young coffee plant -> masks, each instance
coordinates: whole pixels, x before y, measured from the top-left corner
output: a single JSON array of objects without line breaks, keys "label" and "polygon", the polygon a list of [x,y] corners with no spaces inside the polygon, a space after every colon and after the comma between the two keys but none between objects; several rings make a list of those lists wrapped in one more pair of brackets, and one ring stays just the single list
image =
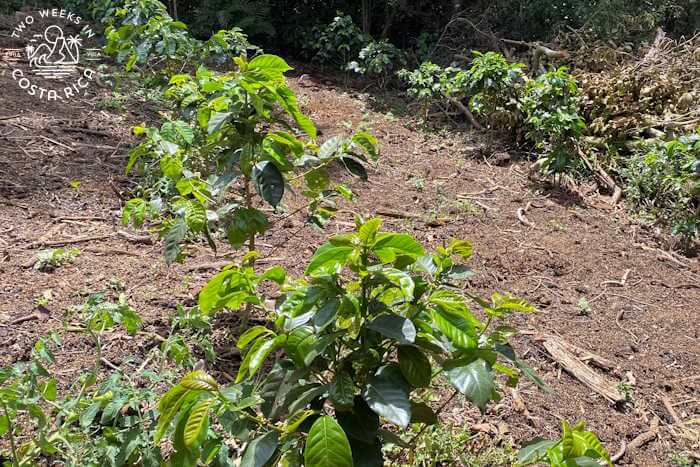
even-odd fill
[{"label": "young coffee plant", "polygon": [[376,80],[380,88],[385,87],[395,68],[404,64],[405,60],[402,52],[393,45],[384,39],[383,41],[373,41],[367,44],[359,53],[357,60],[351,62],[347,64],[347,69],[357,73],[367,78]]},{"label": "young coffee plant", "polygon": [[398,71],[397,76],[406,83],[408,94],[418,100],[423,109],[423,114],[427,116],[430,107],[444,98],[442,91],[443,87],[443,83],[447,81],[444,76],[444,69],[438,65],[428,61],[421,63],[419,68],[412,71],[404,69]]},{"label": "young coffee plant", "polygon": [[[248,62],[244,57],[236,58],[237,70],[220,75],[201,66],[194,77],[183,74],[173,76],[167,94],[176,102],[179,109],[177,120],[166,121],[160,128],[136,127],[135,132],[146,136],[145,140],[131,151],[127,172],[140,162],[159,181],[156,191],[146,189],[145,198],[132,199],[125,208],[124,219],[139,224],[153,212],[162,211],[161,231],[164,235],[166,261],[171,262],[181,258],[181,243],[193,236],[202,235],[215,247],[214,237],[219,233],[236,249],[246,243],[251,251],[255,249],[255,236],[266,231],[270,225],[267,216],[254,202],[255,193],[274,209],[280,206],[288,183],[295,181],[303,184],[301,193],[308,198],[311,221],[322,226],[336,210],[334,198],[341,196],[352,199],[352,192],[342,185],[332,186],[326,168],[333,163],[340,163],[351,173],[366,180],[367,174],[364,164],[377,158],[376,139],[370,134],[360,131],[349,137],[336,136],[318,146],[316,142],[316,127],[300,110],[295,95],[286,85],[284,73],[291,69],[283,59],[273,55],[260,55]],[[299,129],[308,139],[302,140],[294,132]],[[290,176],[297,169],[304,170],[299,176]]]},{"label": "young coffee plant", "polygon": [[[53,347],[61,346],[57,335],[52,335],[51,340],[39,339],[33,348],[29,362],[19,362],[0,370],[0,435],[9,437],[11,465],[15,466],[36,465],[43,460],[50,464],[59,459],[66,465],[126,465],[138,458],[144,458],[144,465],[158,465],[159,454],[151,452],[153,444],[148,442],[148,427],[155,419],[154,405],[155,391],[134,386],[127,376],[115,373],[99,386],[95,387],[103,362],[102,350],[103,334],[119,323],[131,334],[135,333],[141,319],[122,297],[115,303],[105,302],[102,295],[94,295],[85,304],[75,309],[82,321],[81,326],[71,328],[71,332],[83,332],[91,336],[96,347],[95,360],[90,370],[82,375],[64,391],[59,392],[58,381],[46,368],[55,363]],[[145,411],[144,404],[151,402],[151,408]],[[155,462],[145,462],[146,457],[155,458]]]},{"label": "young coffee plant", "polygon": [[80,251],[78,248],[74,248],[67,250],[63,248],[59,248],[53,249],[40,250],[37,254],[34,269],[41,271],[52,271],[62,266],[62,265],[71,263],[80,255]]},{"label": "young coffee plant", "polygon": [[[257,275],[246,258],[242,265],[231,265],[212,278],[198,296],[201,312],[212,313],[225,308],[235,310],[249,303],[264,313],[274,325],[249,328],[237,341],[243,356],[235,384],[223,387],[203,371],[192,372],[166,393],[160,401],[157,439],[170,434],[175,451],[171,461],[184,466],[215,460],[230,465],[240,455],[242,465],[304,465],[308,467],[367,465],[383,465],[382,447],[387,443],[409,446],[400,436],[411,423],[423,426],[437,423],[438,415],[422,397],[438,375],[444,373],[451,384],[484,412],[489,402],[499,399],[499,374],[512,387],[523,373],[541,386],[541,380],[517,358],[507,339],[517,331],[499,322],[513,313],[530,313],[536,310],[525,301],[496,293],[487,301],[457,285],[473,273],[459,262],[472,256],[471,244],[456,240],[430,254],[408,234],[381,232],[379,218],[359,223],[356,232],[334,236],[317,250],[305,270],[306,279],[290,280],[278,266]],[[273,310],[259,293],[259,284],[266,280],[277,282],[283,293]],[[233,438],[246,445],[242,453],[230,453],[227,440]],[[275,361],[264,377],[259,373],[269,356],[275,354]],[[485,322],[470,310],[470,302],[481,308]]]},{"label": "young coffee plant", "polygon": [[577,153],[577,144],[585,127],[585,123],[578,112],[578,101],[579,91],[575,80],[567,73],[565,68],[559,68],[540,75],[536,79],[528,81],[522,99],[522,107],[525,121],[526,137],[536,149],[544,149],[545,155],[542,166],[543,170],[548,173],[560,173],[572,170],[579,160]]},{"label": "young coffee plant", "polygon": [[536,464],[540,466],[544,463],[552,467],[612,467],[612,462],[609,454],[602,445],[594,433],[585,430],[585,423],[582,421],[571,427],[566,421],[562,422],[562,437],[557,440],[549,440],[538,438],[525,445],[518,454],[518,466],[523,466]]},{"label": "young coffee plant", "polygon": [[626,200],[643,217],[672,227],[673,233],[681,238],[686,247],[696,238],[700,229],[700,132],[666,142],[652,144],[645,151],[632,155],[627,161],[626,166],[622,171],[622,175],[626,182]]},{"label": "young coffee plant", "polygon": [[335,67],[343,69],[351,59],[356,56],[362,47],[368,42],[368,38],[364,35],[358,26],[354,24],[352,17],[339,12],[333,21],[324,28],[316,28],[313,34],[313,38],[305,47],[314,52],[313,61],[323,64],[337,66]]},{"label": "young coffee plant", "polygon": [[518,123],[519,101],[519,95],[525,80],[524,65],[519,63],[510,64],[501,54],[494,52],[481,53],[475,51],[473,61],[468,73],[467,79],[469,87],[470,107],[477,114],[488,116],[491,121],[501,126],[512,128]]}]

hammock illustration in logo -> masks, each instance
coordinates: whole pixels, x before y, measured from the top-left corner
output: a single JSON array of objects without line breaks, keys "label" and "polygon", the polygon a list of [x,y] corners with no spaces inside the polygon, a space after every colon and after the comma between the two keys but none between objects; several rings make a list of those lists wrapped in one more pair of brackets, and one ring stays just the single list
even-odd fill
[{"label": "hammock illustration in logo", "polygon": [[26,49],[29,64],[37,75],[43,76],[49,79],[60,79],[73,74],[79,61],[80,53],[79,48],[82,44],[81,40],[79,36],[73,36],[65,37],[63,31],[59,26],[51,25],[46,28],[43,35],[39,34],[34,35]]}]

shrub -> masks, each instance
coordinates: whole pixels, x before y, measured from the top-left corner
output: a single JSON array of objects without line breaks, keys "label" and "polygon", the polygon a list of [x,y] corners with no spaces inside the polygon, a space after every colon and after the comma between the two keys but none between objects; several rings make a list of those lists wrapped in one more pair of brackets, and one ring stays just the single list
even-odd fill
[{"label": "shrub", "polygon": [[547,72],[528,82],[525,88],[522,103],[525,121],[526,138],[538,149],[545,149],[543,169],[550,173],[560,173],[571,169],[578,158],[576,152],[576,145],[585,127],[584,122],[578,112],[578,99],[579,93],[577,83],[567,72],[564,67],[556,70]]},{"label": "shrub", "polygon": [[547,463],[550,467],[581,466],[599,466],[603,465],[612,467],[612,462],[609,454],[602,445],[594,433],[585,430],[585,423],[582,421],[571,427],[568,422],[562,421],[562,437],[557,440],[549,440],[538,438],[526,444],[520,451],[518,455],[518,466]]},{"label": "shrub", "polygon": [[[379,232],[380,219],[370,219],[352,233],[334,236],[317,250],[304,271],[308,279],[290,280],[278,266],[258,275],[248,264],[231,265],[212,278],[198,295],[201,312],[212,313],[225,308],[236,310],[249,303],[265,311],[274,324],[271,328],[257,325],[239,337],[238,346],[244,356],[234,386],[221,387],[204,372],[192,372],[160,399],[158,437],[171,433],[178,461],[191,465],[215,451],[225,438],[232,437],[248,443],[241,462],[256,458],[260,464],[303,458],[306,466],[382,464],[382,447],[385,442],[407,446],[396,433],[381,428],[380,417],[402,433],[411,423],[427,425],[437,423],[437,414],[421,399],[422,388],[430,387],[435,375],[443,371],[452,385],[484,412],[489,401],[499,400],[497,375],[503,376],[506,385],[514,386],[522,372],[541,386],[542,382],[516,357],[507,340],[517,331],[498,322],[515,313],[531,313],[535,309],[525,301],[496,293],[488,301],[455,286],[473,273],[458,262],[470,258],[473,249],[468,242],[455,240],[430,255],[408,234]],[[273,311],[258,293],[258,284],[267,279],[279,283],[283,294]],[[260,377],[259,372],[268,356],[279,350],[284,350],[267,375]],[[469,308],[468,301],[480,307],[487,319],[483,322]]]},{"label": "shrub", "polygon": [[626,198],[631,207],[639,212],[641,216],[672,227],[674,234],[679,235],[685,244],[697,237],[700,226],[700,132],[669,141],[651,144],[646,151],[632,155],[626,162],[626,166],[622,171],[622,175],[626,182]]},{"label": "shrub", "polygon": [[394,68],[403,64],[404,60],[402,52],[393,45],[387,41],[371,41],[359,52],[358,59],[347,64],[347,69],[353,71],[366,77],[377,79],[382,89],[386,84],[387,80],[393,72]]},{"label": "shrub", "polygon": [[472,110],[479,114],[493,116],[501,112],[514,112],[518,110],[518,100],[524,80],[524,65],[519,63],[509,64],[503,55],[495,52],[480,53],[475,51],[475,56],[466,78],[468,80],[469,92],[471,96],[470,103]]},{"label": "shrub", "polygon": [[313,52],[313,60],[322,64],[330,64],[340,68],[344,68],[351,58],[356,56],[368,39],[353,21],[351,16],[338,13],[331,23],[324,28],[316,28],[313,34],[313,38],[305,47]]},{"label": "shrub", "polygon": [[[270,228],[267,216],[253,205],[255,193],[274,209],[281,205],[290,173],[301,167],[306,171],[296,179],[303,183],[302,194],[309,198],[310,217],[314,224],[323,225],[336,210],[334,199],[340,196],[351,199],[353,193],[342,185],[333,185],[327,174],[327,165],[340,162],[352,175],[368,178],[364,163],[378,157],[375,138],[362,130],[349,137],[337,136],[318,146],[316,142],[316,127],[300,110],[295,95],[286,85],[284,73],[291,69],[285,61],[275,55],[260,55],[248,61],[243,57],[236,58],[237,69],[227,74],[217,74],[201,66],[194,77],[185,74],[173,75],[166,95],[173,99],[181,118],[164,122],[160,128],[135,128],[136,133],[145,136],[145,140],[131,151],[127,171],[141,163],[154,180],[166,180],[144,190],[144,197],[130,201],[123,218],[140,223],[156,210],[162,213],[160,229],[164,237],[166,261],[171,262],[182,258],[181,244],[194,236],[203,236],[213,248],[217,234],[225,237],[234,248],[240,248],[246,241],[250,250],[255,250],[254,237]],[[294,125],[309,139],[303,140],[288,131]]]}]

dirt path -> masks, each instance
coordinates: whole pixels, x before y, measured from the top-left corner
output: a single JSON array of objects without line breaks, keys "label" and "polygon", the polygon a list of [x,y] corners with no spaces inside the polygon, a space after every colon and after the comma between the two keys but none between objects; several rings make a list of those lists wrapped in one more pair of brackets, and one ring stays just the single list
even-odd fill
[{"label": "dirt path", "polygon": [[[433,248],[451,237],[470,239],[475,246],[473,287],[484,293],[507,291],[532,301],[542,312],[516,325],[533,333],[517,339],[517,349],[555,391],[548,395],[523,382],[515,395],[509,391],[484,419],[465,401],[455,401],[445,418],[466,427],[499,419],[518,442],[537,436],[555,436],[562,420],[586,419],[612,452],[648,429],[653,418],[659,416],[662,425],[656,439],[638,450],[628,452],[621,462],[633,465],[669,465],[669,455],[683,449],[699,450],[700,337],[699,333],[700,281],[697,259],[679,262],[654,249],[653,238],[628,221],[623,211],[609,209],[597,198],[582,199],[528,183],[526,162],[503,160],[480,134],[453,132],[423,133],[410,120],[371,110],[368,100],[336,88],[291,80],[305,111],[320,125],[324,139],[345,131],[348,123],[366,125],[381,139],[382,159],[366,183],[347,179],[360,198],[321,234],[303,226],[300,215],[279,222],[261,241],[261,252],[300,275],[305,260],[327,235],[348,229],[352,209],[364,215],[382,214],[386,228],[409,231]],[[97,107],[108,91],[103,90],[67,106],[46,105],[18,90],[8,75],[0,70],[0,297],[0,338],[4,343],[0,364],[26,358],[36,337],[60,330],[71,319],[68,307],[82,303],[86,293],[104,290],[121,281],[132,306],[144,317],[147,331],[164,331],[177,303],[192,303],[200,286],[213,271],[191,268],[217,259],[206,247],[196,246],[185,265],[164,266],[159,245],[143,245],[121,233],[119,192],[126,192],[131,184],[122,174],[125,154],[130,143],[129,127],[147,118],[135,104],[107,112]],[[614,363],[607,376],[631,382],[632,404],[617,408],[558,368],[536,337],[543,333],[554,334]],[[75,262],[50,273],[35,271],[30,264],[42,243],[98,237],[73,245],[83,250]],[[59,364],[66,381],[88,365],[93,351],[87,339],[66,332]],[[115,334],[105,353],[116,365],[138,365],[148,343],[146,338]],[[53,297],[43,312],[37,310],[34,299],[50,289]],[[519,222],[515,211],[528,205],[529,226]],[[220,346],[231,346],[231,337],[220,329],[216,336]],[[673,405],[680,422],[675,424],[662,399]],[[624,286],[605,281],[618,281],[625,275]],[[136,361],[125,361],[126,356],[136,354]]]}]

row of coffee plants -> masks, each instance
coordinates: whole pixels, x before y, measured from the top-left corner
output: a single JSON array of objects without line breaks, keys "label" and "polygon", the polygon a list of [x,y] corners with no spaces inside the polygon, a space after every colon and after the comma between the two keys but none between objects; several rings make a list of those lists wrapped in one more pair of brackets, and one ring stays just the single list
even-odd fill
[{"label": "row of coffee plants", "polygon": [[[121,296],[116,304],[95,295],[73,313],[83,318],[82,324],[67,323],[66,332],[83,332],[90,336],[96,351],[94,366],[59,397],[57,381],[44,367],[54,359],[45,341],[39,341],[31,361],[14,365],[0,372],[0,433],[9,438],[11,462],[16,466],[43,462],[73,465],[277,465],[319,467],[384,464],[384,445],[411,447],[406,429],[439,423],[439,411],[433,410],[425,396],[438,379],[446,380],[485,414],[488,403],[500,399],[499,387],[516,385],[522,374],[544,387],[543,382],[516,355],[508,340],[518,332],[504,322],[512,313],[532,313],[535,309],[523,300],[496,293],[488,301],[463,287],[472,272],[460,262],[472,256],[471,244],[456,240],[430,254],[408,234],[381,232],[379,219],[357,220],[356,231],[332,237],[311,257],[303,278],[290,278],[280,265],[262,271],[255,265],[257,237],[268,229],[271,221],[260,207],[263,202],[278,210],[289,185],[300,184],[311,221],[322,227],[336,209],[334,197],[354,197],[348,187],[331,183],[327,169],[334,163],[345,167],[352,175],[367,178],[366,164],[378,157],[375,138],[364,131],[318,143],[315,125],[303,114],[283,75],[291,68],[278,56],[260,55],[251,60],[236,56],[232,71],[217,73],[199,65],[194,74],[171,74],[165,96],[175,104],[160,126],[134,129],[144,140],[131,151],[127,172],[138,166],[145,177],[141,196],[126,203],[123,219],[140,225],[148,221],[163,234],[167,262],[183,259],[183,244],[205,238],[214,249],[222,237],[234,248],[246,247],[249,253],[211,278],[198,295],[199,305],[189,310],[179,309],[168,336],[159,336],[158,373],[147,369],[148,358],[133,372],[119,368],[98,385],[103,366],[115,367],[103,357],[104,333],[119,324],[132,334],[138,332],[141,319]],[[223,386],[193,361],[193,348],[213,361],[215,355],[207,337],[212,316],[225,309],[263,317],[267,324],[246,329],[236,343],[243,356],[235,383]],[[521,454],[521,463],[546,461],[553,465],[612,465],[594,435],[565,425],[562,440],[529,444]],[[138,6],[156,6],[153,12],[117,9],[111,15],[121,18],[136,14],[135,24],[152,25],[136,34],[119,35],[124,44],[106,51],[130,50],[126,66],[149,62],[160,55],[159,42],[136,53],[143,32],[169,38],[172,24],[162,30],[154,18],[164,19],[162,6],[151,0],[140,0]],[[163,364],[169,359],[182,369],[194,369],[164,394],[158,388],[174,380]],[[270,289],[268,281],[282,293],[273,307],[267,299]]]}]

